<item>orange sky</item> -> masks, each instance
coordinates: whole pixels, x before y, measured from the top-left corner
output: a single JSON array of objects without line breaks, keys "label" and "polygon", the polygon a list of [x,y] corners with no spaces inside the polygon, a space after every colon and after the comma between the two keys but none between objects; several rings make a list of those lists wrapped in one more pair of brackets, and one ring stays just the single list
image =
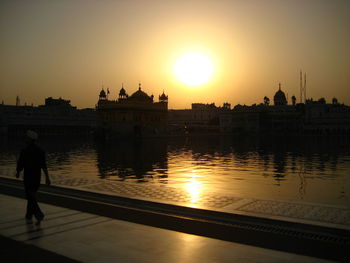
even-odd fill
[{"label": "orange sky", "polygon": [[[77,1],[18,1],[0,1],[0,71],[0,100],[13,105],[17,94],[23,103],[38,105],[44,102],[45,97],[60,97],[71,100],[72,104],[81,108],[95,106],[102,83],[111,90],[110,98],[116,98],[122,83],[129,94],[136,91],[140,81],[144,91],[157,97],[164,90],[169,96],[169,108],[190,108],[192,102],[213,103],[250,104],[262,102],[264,96],[272,98],[281,81],[283,90],[290,96],[295,95],[299,98],[299,70],[306,71],[308,75],[307,94],[315,99],[324,97],[329,101],[335,96],[341,102],[350,105],[350,1],[309,0],[253,1],[153,1],[149,0],[131,1]],[[188,52],[202,52],[212,59],[215,71],[212,79],[207,84],[194,88],[182,84],[174,77],[173,68],[176,59]]]}]

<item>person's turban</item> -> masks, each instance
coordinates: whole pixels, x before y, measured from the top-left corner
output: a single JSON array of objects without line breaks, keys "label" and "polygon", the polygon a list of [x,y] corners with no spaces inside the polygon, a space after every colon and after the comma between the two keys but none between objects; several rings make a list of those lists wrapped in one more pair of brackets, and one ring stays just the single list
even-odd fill
[{"label": "person's turban", "polygon": [[26,134],[27,138],[35,141],[38,139],[38,134],[36,132],[29,130],[28,130]]}]

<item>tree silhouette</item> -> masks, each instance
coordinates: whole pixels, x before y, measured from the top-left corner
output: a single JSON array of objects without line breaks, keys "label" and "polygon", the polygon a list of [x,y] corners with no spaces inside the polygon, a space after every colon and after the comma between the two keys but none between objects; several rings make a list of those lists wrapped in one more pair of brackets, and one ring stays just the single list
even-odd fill
[{"label": "tree silhouette", "polygon": [[291,97],[292,101],[292,105],[295,106],[296,104],[296,97],[294,95]]},{"label": "tree silhouette", "polygon": [[270,99],[269,98],[265,96],[264,99],[264,104],[265,106],[269,106],[270,102]]}]

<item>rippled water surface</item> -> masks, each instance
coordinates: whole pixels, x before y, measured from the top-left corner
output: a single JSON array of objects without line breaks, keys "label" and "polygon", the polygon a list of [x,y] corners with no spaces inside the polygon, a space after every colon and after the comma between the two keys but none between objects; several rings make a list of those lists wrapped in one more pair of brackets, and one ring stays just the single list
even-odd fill
[{"label": "rippled water surface", "polygon": [[[58,175],[81,176],[106,180],[117,180],[131,183],[154,184],[163,184],[184,189],[194,196],[198,195],[202,196],[209,192],[254,198],[301,201],[350,206],[350,153],[349,140],[342,138],[314,138],[292,139],[253,138],[245,137],[239,138],[214,136],[208,137],[165,139],[147,139],[140,141],[118,141],[102,143],[83,138],[70,138],[62,140],[49,138],[43,139],[40,143],[47,153],[48,167],[51,174]],[[15,165],[20,149],[24,145],[22,141],[3,139],[0,143],[0,174],[8,176],[14,175]]]}]

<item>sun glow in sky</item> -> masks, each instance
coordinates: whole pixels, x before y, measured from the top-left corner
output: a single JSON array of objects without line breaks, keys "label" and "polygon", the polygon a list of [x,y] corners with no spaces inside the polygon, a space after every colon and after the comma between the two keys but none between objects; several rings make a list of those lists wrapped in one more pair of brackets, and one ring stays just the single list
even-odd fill
[{"label": "sun glow in sky", "polygon": [[144,91],[157,97],[164,91],[169,97],[169,109],[191,108],[191,103],[214,103],[219,107],[226,101],[232,105],[262,103],[265,95],[272,100],[280,81],[283,89],[290,98],[295,95],[299,101],[299,70],[307,72],[307,95],[315,100],[323,96],[329,103],[335,96],[341,103],[350,104],[350,0],[299,0],[264,0],[190,0],[167,1],[163,0],[129,0],[98,1],[92,0],[58,1],[37,0],[27,1],[0,1],[0,102],[14,105],[17,94],[23,103],[38,105],[43,104],[46,97],[70,99],[73,105],[79,108],[95,106],[102,84],[110,90],[109,99],[117,99],[122,82],[128,94],[135,92],[140,81]]},{"label": "sun glow in sky", "polygon": [[174,66],[174,73],[178,79],[187,85],[192,86],[196,86],[207,83],[213,75],[213,66],[212,62],[209,57],[203,54],[199,53],[188,53],[179,58],[176,62]]}]

